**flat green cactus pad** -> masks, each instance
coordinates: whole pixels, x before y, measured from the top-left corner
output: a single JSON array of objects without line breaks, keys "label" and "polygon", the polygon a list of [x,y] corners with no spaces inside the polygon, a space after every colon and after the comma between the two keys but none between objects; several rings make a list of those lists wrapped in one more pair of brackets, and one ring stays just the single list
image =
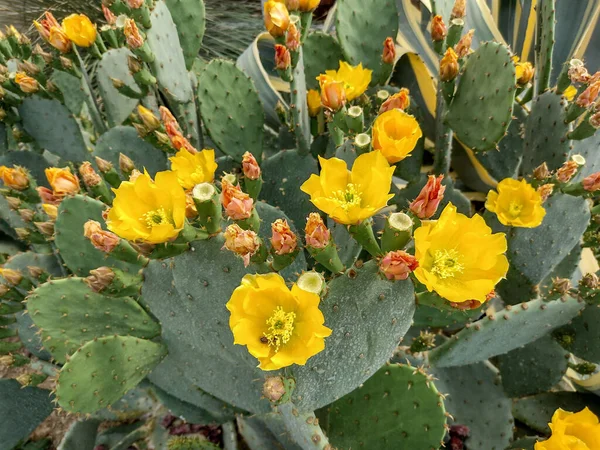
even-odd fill
[{"label": "flat green cactus pad", "polygon": [[176,26],[187,69],[191,70],[194,63],[202,46],[202,41],[206,26],[205,13],[205,6],[203,0],[166,0],[165,2],[171,14],[173,20]]},{"label": "flat green cactus pad", "polygon": [[307,89],[319,89],[319,82],[315,79],[319,74],[323,73],[327,70],[337,70],[339,66],[339,61],[343,61],[344,57],[340,45],[334,37],[319,31],[315,31],[308,35],[303,46],[304,68]]}]

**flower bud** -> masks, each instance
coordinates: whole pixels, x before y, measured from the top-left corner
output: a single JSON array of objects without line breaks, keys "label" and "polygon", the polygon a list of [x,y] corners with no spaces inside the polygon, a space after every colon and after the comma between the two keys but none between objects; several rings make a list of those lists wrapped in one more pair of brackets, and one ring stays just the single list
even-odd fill
[{"label": "flower bud", "polygon": [[23,241],[27,241],[29,238],[31,234],[31,232],[26,228],[15,228],[14,230],[17,235],[18,239]]},{"label": "flower bud", "polygon": [[221,183],[222,185],[221,201],[228,217],[233,220],[241,220],[251,218],[254,203],[251,197],[242,191],[240,187],[232,184],[227,179],[223,178]]},{"label": "flower bud", "polygon": [[600,128],[600,111],[595,113],[589,118],[589,122],[591,126],[595,129],[596,129]]},{"label": "flower bud", "polygon": [[600,81],[594,83],[589,85],[577,98],[575,102],[577,105],[583,108],[587,108],[591,106],[596,100],[600,91]]},{"label": "flower bud", "polygon": [[321,102],[321,96],[318,90],[310,89],[307,93],[307,103],[309,115],[312,117],[316,117],[320,112],[322,107]]},{"label": "flower bud", "polygon": [[5,279],[8,284],[15,286],[19,285],[23,278],[21,272],[12,269],[0,268],[0,276],[1,276]]},{"label": "flower bud", "polygon": [[600,190],[600,172],[597,172],[593,174],[588,176],[583,179],[583,187],[586,191],[590,192],[594,192]]},{"label": "flower bud", "polygon": [[290,11],[296,11],[299,9],[300,1],[301,0],[285,0],[285,4],[289,12]]},{"label": "flower bud", "polygon": [[289,225],[285,219],[278,219],[272,223],[272,231],[271,244],[274,250],[277,255],[285,255],[293,253],[297,248],[297,238],[289,226]]},{"label": "flower bud", "polygon": [[455,0],[455,1],[451,14],[451,20],[457,18],[461,19],[465,17],[466,15],[466,0]]},{"label": "flower bud", "polygon": [[45,63],[47,64],[51,64],[53,60],[53,56],[49,53],[44,51],[42,47],[38,44],[36,44],[31,54],[42,57]]},{"label": "flower bud", "polygon": [[120,242],[120,238],[115,234],[111,232],[103,230],[99,222],[91,220],[88,220],[84,225],[84,235],[92,244],[95,248],[105,253],[109,253],[114,250]]},{"label": "flower bud", "polygon": [[545,184],[539,187],[538,187],[537,191],[540,195],[542,202],[545,202],[550,196],[553,192],[554,188],[554,184]]},{"label": "flower bud", "polygon": [[117,18],[112,12],[112,11],[103,4],[101,5],[102,9],[105,20],[106,21],[108,25],[115,25],[117,20]]},{"label": "flower bud", "polygon": [[0,166],[0,178],[5,186],[12,189],[21,191],[27,189],[29,186],[29,179],[27,170],[21,167],[17,166],[10,168],[6,166]]},{"label": "flower bud", "polygon": [[140,48],[144,45],[144,39],[139,30],[134,20],[132,19],[126,19],[123,30],[125,37],[126,42],[129,48],[134,50]]},{"label": "flower bud", "polygon": [[568,76],[572,83],[580,83],[587,84],[591,77],[588,71],[585,67],[583,62],[578,59],[572,59],[569,63],[570,66],[568,70]]},{"label": "flower bud", "polygon": [[29,76],[22,72],[18,72],[15,77],[15,82],[20,88],[24,93],[36,93],[39,89],[39,85],[37,81],[33,78]]},{"label": "flower bud", "polygon": [[28,61],[19,61],[17,65],[17,67],[18,71],[26,73],[27,75],[34,76],[40,73],[40,69],[37,65],[32,63]]},{"label": "flower bud", "polygon": [[137,9],[141,8],[144,3],[144,0],[126,0],[126,2],[129,8],[133,9]]},{"label": "flower bud", "polygon": [[298,51],[301,43],[301,34],[298,29],[294,23],[290,23],[287,31],[286,40],[286,47],[292,52]]},{"label": "flower bud", "polygon": [[267,31],[274,37],[279,37],[284,35],[288,28],[290,23],[290,19],[288,11],[284,3],[273,0],[268,0],[264,5],[264,21]]},{"label": "flower bud", "polygon": [[286,71],[290,67],[291,63],[291,56],[289,50],[283,45],[275,44],[275,65],[278,70]]},{"label": "flower bud", "polygon": [[62,168],[51,167],[44,170],[49,183],[51,186],[54,194],[58,196],[63,196],[67,194],[77,194],[80,190],[79,179],[74,175],[68,167]]},{"label": "flower bud", "polygon": [[47,204],[56,206],[59,205],[62,199],[62,196],[56,194],[51,190],[45,187],[38,187],[37,192],[41,199],[43,204]]},{"label": "flower bud", "polygon": [[552,279],[552,290],[562,295],[566,294],[572,289],[572,285],[569,279],[556,277]]},{"label": "flower bud", "polygon": [[409,206],[409,209],[420,219],[429,219],[435,214],[444,195],[445,190],[445,186],[442,185],[443,175],[437,177],[430,175],[427,182],[415,200],[413,200]]},{"label": "flower bud", "polygon": [[256,233],[251,230],[243,230],[236,224],[232,224],[227,227],[224,233],[225,243],[224,247],[241,257],[246,268],[250,263],[250,259],[259,249],[260,245],[260,241]]},{"label": "flower bud", "polygon": [[517,62],[515,66],[516,70],[516,81],[519,86],[524,86],[528,84],[533,78],[534,74],[534,68],[530,62]]},{"label": "flower bud", "polygon": [[192,194],[192,192],[186,192],[186,205],[185,212],[186,218],[191,220],[198,216],[198,212]]},{"label": "flower bud", "polygon": [[330,242],[330,232],[324,223],[319,213],[314,212],[309,214],[305,229],[305,235],[306,245],[310,247],[320,249],[326,247]]},{"label": "flower bud", "polygon": [[342,82],[336,81],[326,75],[321,74],[317,79],[319,80],[321,93],[321,104],[330,110],[335,112],[342,108],[346,102],[346,94],[344,86]]},{"label": "flower bud", "polygon": [[132,183],[143,174],[141,172],[136,169],[133,169],[133,170],[129,176],[129,177],[128,181]]},{"label": "flower bud", "polygon": [[44,222],[34,222],[34,224],[41,234],[47,237],[52,237],[54,234],[55,229],[55,225],[53,221],[48,221]]},{"label": "flower bud", "polygon": [[38,279],[45,274],[45,270],[37,266],[27,266],[28,271],[31,278]]},{"label": "flower bud", "polygon": [[44,211],[52,221],[56,219],[58,214],[58,210],[57,206],[48,203],[44,203],[43,202],[42,207]]},{"label": "flower bud", "polygon": [[394,42],[391,37],[387,37],[384,42],[383,47],[382,60],[384,64],[388,64],[390,65],[394,64],[396,57],[396,50]]},{"label": "flower bud", "polygon": [[550,177],[552,175],[551,174],[545,161],[543,163],[534,169],[533,174],[534,179],[539,180],[537,181],[542,181]]},{"label": "flower bud", "polygon": [[250,152],[246,152],[243,154],[242,165],[242,169],[245,177],[250,180],[256,180],[260,178],[261,174],[261,170],[254,156]]},{"label": "flower bud", "polygon": [[318,7],[320,3],[321,0],[299,0],[299,7],[298,9],[303,12],[307,12],[312,11]]},{"label": "flower bud", "polygon": [[458,74],[459,70],[459,66],[458,59],[457,55],[450,46],[446,51],[444,56],[440,62],[440,79],[445,82],[454,80]]},{"label": "flower bud", "polygon": [[72,49],[72,45],[71,41],[61,26],[55,18],[50,12],[46,11],[44,18],[39,21],[41,22],[34,21],[34,25],[38,31],[41,37],[53,47],[60,51],[62,53],[69,53]]},{"label": "flower bud", "polygon": [[125,86],[125,82],[123,80],[111,77],[109,77],[111,81],[114,88],[118,90],[119,89],[123,88]]},{"label": "flower bud", "polygon": [[589,289],[597,289],[599,286],[599,279],[597,275],[593,273],[589,273],[585,275],[584,275],[580,282],[580,284]]},{"label": "flower bud", "polygon": [[92,166],[90,162],[87,161],[82,163],[79,169],[79,172],[85,185],[90,188],[98,185],[102,183],[102,179],[96,172]]},{"label": "flower bud", "polygon": [[455,50],[459,59],[466,57],[470,53],[471,49],[473,35],[475,30],[471,29],[464,35],[461,38],[455,47]]},{"label": "flower bud", "polygon": [[[566,183],[570,181],[579,169],[582,164],[586,163],[581,164],[577,161],[575,157],[573,157],[567,161],[557,170],[556,174],[556,178],[562,183]],[[578,156],[577,154],[573,156]]]},{"label": "flower bud", "polygon": [[10,197],[5,197],[9,206],[9,207],[11,210],[15,210],[19,209],[22,202],[21,200],[15,197],[12,197],[8,196]]},{"label": "flower bud", "polygon": [[113,164],[108,161],[99,157],[95,156],[95,161],[101,173],[106,173],[113,169]]},{"label": "flower bud", "polygon": [[406,110],[410,105],[410,101],[409,90],[406,88],[401,88],[399,92],[387,98],[380,107],[379,114],[381,114],[390,110],[395,109]]},{"label": "flower bud", "polygon": [[72,70],[73,68],[73,62],[69,59],[62,56],[59,57],[59,61],[60,63],[62,68],[68,71]]},{"label": "flower bud", "polygon": [[96,292],[100,292],[107,288],[113,281],[115,277],[115,272],[108,267],[101,267],[90,271],[90,275],[84,280],[92,290]]},{"label": "flower bud", "polygon": [[286,387],[281,376],[267,376],[264,383],[263,388],[263,394],[265,398],[272,402],[277,402],[285,395],[286,391]]},{"label": "flower bud", "polygon": [[380,262],[379,265],[380,271],[385,275],[388,280],[403,280],[407,279],[410,273],[416,269],[419,265],[415,257],[401,250],[393,251],[386,254]]},{"label": "flower bud", "polygon": [[138,105],[138,114],[144,125],[149,131],[153,131],[161,127],[161,121],[156,117],[152,111],[148,109],[141,105]]},{"label": "flower bud", "polygon": [[129,70],[132,74],[136,74],[142,70],[143,68],[141,60],[134,56],[129,55],[127,59],[128,68]]},{"label": "flower bud", "polygon": [[2,355],[4,356],[0,356],[0,365],[9,367],[13,365],[15,361],[15,357],[12,355]]},{"label": "flower bud", "polygon": [[437,15],[433,17],[431,27],[431,39],[435,42],[443,41],[447,35],[447,28],[445,24],[441,15]]},{"label": "flower bud", "polygon": [[119,157],[119,167],[122,173],[127,174],[131,173],[135,168],[135,166],[133,160],[127,156],[120,152]]},{"label": "flower bud", "polygon": [[28,209],[19,209],[18,212],[21,218],[24,222],[30,222],[32,221],[35,214],[34,210]]}]

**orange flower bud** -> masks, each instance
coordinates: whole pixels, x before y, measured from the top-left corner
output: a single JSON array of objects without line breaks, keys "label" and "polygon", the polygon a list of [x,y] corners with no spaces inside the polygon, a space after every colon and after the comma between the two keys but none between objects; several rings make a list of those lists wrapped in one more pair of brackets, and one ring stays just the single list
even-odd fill
[{"label": "orange flower bud", "polygon": [[406,110],[410,105],[409,90],[405,88],[401,88],[399,92],[387,98],[381,106],[379,112],[381,114],[390,110],[395,109]]},{"label": "orange flower bud", "polygon": [[290,11],[296,11],[299,9],[300,1],[301,0],[285,0],[285,4],[289,12]]},{"label": "orange flower bud", "polygon": [[144,125],[149,131],[153,131],[160,128],[161,124],[160,120],[156,117],[152,111],[148,109],[141,105],[138,105],[138,114]]},{"label": "orange flower bud", "polygon": [[117,235],[111,232],[103,230],[99,222],[91,220],[88,220],[84,225],[84,236],[89,240],[95,248],[105,253],[109,253],[114,250],[119,243],[120,239]]},{"label": "orange flower bud", "polygon": [[236,224],[232,224],[227,227],[224,233],[225,243],[223,248],[225,248],[235,253],[241,257],[246,267],[250,264],[250,258],[260,249],[260,241],[256,233],[251,230],[243,230]]},{"label": "orange flower bud", "polygon": [[135,168],[135,165],[132,159],[120,152],[119,157],[119,167],[121,171],[122,172],[126,174],[132,173]]},{"label": "orange flower bud", "polygon": [[95,160],[95,161],[101,173],[106,173],[113,169],[113,167],[112,163],[97,156],[96,155]]},{"label": "orange flower bud", "polygon": [[108,267],[100,267],[90,271],[90,275],[84,280],[92,290],[96,292],[100,292],[107,288],[113,282],[115,275],[114,271]]},{"label": "orange flower bud", "polygon": [[384,42],[382,57],[383,64],[390,64],[390,65],[394,64],[396,57],[396,50],[394,42],[392,38],[388,37]]},{"label": "orange flower bud", "polygon": [[299,49],[301,41],[301,35],[299,31],[294,23],[290,23],[287,31],[286,40],[286,47],[292,52],[296,51]]},{"label": "orange flower bud", "polygon": [[534,68],[530,62],[521,62],[516,64],[516,78],[518,86],[524,86],[528,84],[533,78],[534,74]]},{"label": "orange flower bud", "polygon": [[317,249],[326,247],[330,241],[330,233],[323,221],[319,213],[312,212],[308,217],[305,229],[305,237],[306,245],[313,248],[317,248]]},{"label": "orange flower bud", "polygon": [[59,205],[62,199],[62,196],[56,194],[51,190],[45,187],[38,187],[37,190],[38,194],[41,198],[43,204],[47,204],[57,206],[55,205]]},{"label": "orange flower bud", "polygon": [[458,18],[462,19],[466,14],[466,0],[456,0],[451,13],[451,20],[454,19]]},{"label": "orange flower bud", "polygon": [[33,78],[29,76],[22,72],[18,72],[15,77],[15,82],[20,88],[22,92],[29,93],[36,93],[39,89],[39,85],[37,81]]},{"label": "orange flower bud", "polygon": [[586,191],[590,192],[594,192],[600,190],[600,172],[597,172],[584,178],[583,183],[583,187]]},{"label": "orange flower bud", "polygon": [[242,165],[242,169],[245,177],[250,180],[256,180],[260,178],[261,174],[261,170],[254,156],[250,152],[246,152],[243,154]]},{"label": "orange flower bud", "polygon": [[91,163],[86,161],[87,162],[83,162],[79,169],[79,172],[85,185],[88,187],[93,187],[98,185],[102,183],[102,179],[96,172],[92,166]]},{"label": "orange flower bud", "polygon": [[443,41],[447,35],[447,28],[445,24],[441,15],[437,15],[433,17],[431,27],[431,39],[435,42]]},{"label": "orange flower bud", "polygon": [[571,159],[566,162],[558,169],[556,173],[556,177],[560,182],[565,183],[569,182],[572,178],[577,172],[580,166],[575,160]]},{"label": "orange flower bud", "polygon": [[223,178],[221,184],[222,186],[221,201],[228,217],[233,220],[241,220],[251,218],[253,207],[253,201],[251,197],[242,191],[240,187],[232,184],[227,179]]},{"label": "orange flower bud", "polygon": [[43,202],[42,207],[44,211],[52,221],[56,219],[58,214],[58,210],[57,206],[48,203],[44,203]]},{"label": "orange flower bud", "polygon": [[542,202],[546,201],[550,196],[552,193],[554,189],[554,185],[552,184],[545,184],[537,188],[537,191],[540,195]]},{"label": "orange flower bud", "polygon": [[62,53],[69,53],[73,47],[71,41],[67,36],[65,32],[53,15],[47,11],[44,18],[39,21],[41,22],[34,21],[34,24],[41,37],[53,47],[60,51]]},{"label": "orange flower bud", "polygon": [[0,166],[0,178],[6,187],[16,190],[26,190],[29,186],[29,181],[28,174],[27,170],[21,167],[17,166],[10,168],[6,166]]},{"label": "orange flower bud", "polygon": [[123,30],[126,40],[127,45],[132,49],[138,49],[144,45],[144,39],[141,34],[134,20],[132,19],[126,19]]},{"label": "orange flower bud", "polygon": [[275,65],[277,69],[285,71],[290,67],[291,63],[291,56],[289,51],[284,45],[276,44],[275,47]]},{"label": "orange flower bud", "polygon": [[467,56],[471,50],[472,40],[475,30],[471,29],[464,35],[461,38],[455,47],[455,50],[459,59],[461,59]]},{"label": "orange flower bud", "polygon": [[306,12],[311,11],[315,9],[319,6],[321,0],[299,0],[299,5],[298,9],[303,12]]},{"label": "orange flower bud", "polygon": [[21,272],[12,269],[0,268],[0,276],[1,276],[5,279],[7,283],[15,286],[20,284],[20,283],[23,278]]},{"label": "orange flower bud", "polygon": [[274,37],[278,37],[283,36],[289,27],[290,19],[288,11],[284,3],[273,0],[268,0],[264,5],[264,21],[267,31]]},{"label": "orange flower bud", "polygon": [[187,219],[192,219],[198,216],[198,214],[196,206],[191,192],[186,192],[186,211],[185,209]]},{"label": "orange flower bud", "polygon": [[144,0],[126,0],[126,2],[129,8],[134,9],[139,9],[144,4]]},{"label": "orange flower bud", "polygon": [[583,108],[587,108],[593,104],[596,100],[600,91],[600,81],[591,84],[577,97],[576,102],[577,105]]},{"label": "orange flower bud", "polygon": [[72,174],[70,169],[68,167],[60,168],[53,167],[45,169],[45,173],[49,183],[51,186],[55,195],[61,197],[67,194],[77,194],[80,190],[79,180],[76,175]]},{"label": "orange flower bud", "polygon": [[345,105],[346,101],[346,95],[344,86],[342,82],[335,81],[330,77],[323,74],[316,78],[319,80],[321,93],[321,104],[325,107],[332,111],[337,111]]},{"label": "orange flower bud", "polygon": [[297,249],[297,238],[289,226],[289,225],[285,219],[278,219],[272,223],[272,231],[271,244],[277,255],[284,255],[292,253]]},{"label": "orange flower bud", "polygon": [[458,56],[450,46],[446,51],[444,56],[440,62],[440,79],[445,82],[454,80],[458,74],[459,70]]},{"label": "orange flower bud", "polygon": [[410,210],[420,219],[430,219],[436,212],[440,203],[443,198],[445,190],[445,186],[442,185],[443,175],[437,177],[430,175],[426,184],[421,191],[416,199],[409,206]]},{"label": "orange flower bud", "polygon": [[112,11],[103,4],[102,5],[102,10],[106,21],[108,25],[115,25],[117,20],[117,18],[112,12]]},{"label": "orange flower bud", "polygon": [[419,265],[415,257],[401,250],[393,251],[386,254],[380,262],[379,265],[380,271],[385,275],[388,280],[403,280],[407,279],[410,273],[416,269]]},{"label": "orange flower bud", "polygon": [[596,129],[600,128],[600,111],[598,112],[597,112],[590,117],[589,120],[590,125]]}]

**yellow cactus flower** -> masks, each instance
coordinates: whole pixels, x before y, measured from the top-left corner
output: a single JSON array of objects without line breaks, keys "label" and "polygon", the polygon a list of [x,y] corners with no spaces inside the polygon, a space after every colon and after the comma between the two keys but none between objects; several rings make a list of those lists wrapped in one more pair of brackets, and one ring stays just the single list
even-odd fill
[{"label": "yellow cactus flower", "polygon": [[568,412],[561,409],[556,410],[549,425],[552,431],[551,437],[547,440],[535,444],[534,450],[594,450],[600,448],[600,426],[598,417],[586,407],[586,408],[577,413]]},{"label": "yellow cactus flower", "polygon": [[389,163],[393,164],[406,158],[415,147],[418,141],[422,136],[422,132],[418,123],[414,117],[399,109],[392,109],[379,115],[375,121],[372,128],[372,134],[373,148],[381,151]]},{"label": "yellow cactus flower", "polygon": [[80,190],[80,186],[79,181],[76,175],[72,174],[70,168],[67,167],[63,168],[50,167],[45,169],[45,175],[55,195],[62,196],[69,194],[77,194]]},{"label": "yellow cactus flower", "polygon": [[4,184],[6,186],[12,189],[19,190],[26,190],[29,186],[29,181],[28,174],[27,170],[21,167],[17,166],[10,168],[6,166],[0,166],[0,179]]},{"label": "yellow cactus flower", "polygon": [[139,176],[133,181],[123,181],[118,189],[114,189],[115,199],[107,217],[107,226],[110,231],[127,240],[156,244],[166,242],[176,237],[184,226],[186,210],[186,200],[185,193],[178,181],[177,173],[170,171],[156,173],[155,181],[153,181],[147,172]]},{"label": "yellow cactus flower", "polygon": [[93,45],[96,39],[97,33],[95,26],[86,15],[80,14],[72,14],[64,19],[62,23],[62,28],[70,40],[77,45],[81,47],[89,47]]},{"label": "yellow cactus flower", "polygon": [[303,12],[306,12],[311,11],[315,9],[319,6],[321,0],[299,0],[299,7],[298,9]]},{"label": "yellow cactus flower", "polygon": [[496,214],[498,219],[503,225],[508,226],[531,228],[539,226],[542,222],[546,212],[542,204],[542,198],[539,192],[524,180],[520,181],[508,178],[501,181],[497,186],[497,191],[489,191],[485,205],[486,209]]},{"label": "yellow cactus flower", "polygon": [[372,70],[363,68],[362,63],[352,67],[349,63],[343,61],[339,61],[339,68],[337,71],[333,70],[327,70],[324,74],[334,81],[343,83],[347,101],[351,101],[364,93],[368,87],[372,77]]},{"label": "yellow cactus flower", "polygon": [[234,336],[234,344],[247,346],[248,352],[259,360],[259,368],[266,371],[275,370],[295,364],[304,365],[309,358],[325,349],[325,338],[331,334],[332,330],[324,326],[324,317],[318,306],[320,301],[319,295],[301,289],[295,284],[289,289],[281,276],[274,273],[262,275],[247,275],[243,278],[240,286],[236,288],[226,306],[231,313],[229,324]]},{"label": "yellow cactus flower", "polygon": [[321,168],[320,176],[313,174],[301,187],[302,191],[310,195],[312,203],[338,223],[349,225],[353,225],[373,216],[386,205],[394,194],[389,194],[394,168],[389,166],[384,156],[378,150],[358,156],[355,161],[350,172],[347,167],[346,162],[337,158],[326,159],[319,157]]},{"label": "yellow cactus flower", "polygon": [[568,87],[567,87],[563,93],[563,95],[568,102],[572,101],[577,93],[577,89],[575,86],[571,85]]},{"label": "yellow cactus flower", "polygon": [[484,303],[488,294],[493,290],[495,285],[506,275],[509,265],[505,253],[507,249],[507,242],[504,233],[493,234],[491,229],[479,214],[470,218],[457,212],[456,207],[450,203],[446,207],[437,221],[426,221],[414,232],[415,254],[420,266],[413,272],[418,280],[425,285],[430,292],[435,291],[442,297],[454,303],[461,303],[474,300]]},{"label": "yellow cactus flower", "polygon": [[524,86],[530,82],[533,78],[534,74],[534,70],[533,65],[529,62],[519,62],[515,64],[516,78],[518,86]]},{"label": "yellow cactus flower", "polygon": [[195,185],[206,182],[210,183],[214,180],[214,176],[217,166],[215,159],[215,152],[211,149],[205,149],[200,152],[193,154],[183,147],[176,155],[170,158],[171,164],[171,170],[176,173],[180,184],[186,190],[192,189]]},{"label": "yellow cactus flower", "polygon": [[290,16],[285,4],[274,0],[268,0],[264,5],[264,21],[267,31],[274,37],[279,37],[284,35],[288,28],[290,23]]},{"label": "yellow cactus flower", "polygon": [[307,92],[307,102],[309,114],[312,118],[313,117],[317,116],[320,111],[322,107],[321,102],[321,94],[316,90],[312,89]]}]

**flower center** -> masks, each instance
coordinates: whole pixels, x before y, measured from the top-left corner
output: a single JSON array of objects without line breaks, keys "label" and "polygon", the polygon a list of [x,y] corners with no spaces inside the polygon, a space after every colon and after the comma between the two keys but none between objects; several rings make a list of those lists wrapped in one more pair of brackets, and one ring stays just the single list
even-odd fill
[{"label": "flower center", "polygon": [[523,208],[523,204],[513,201],[509,203],[508,213],[511,217],[516,218],[519,216]]},{"label": "flower center", "polygon": [[433,261],[431,271],[434,274],[439,278],[444,279],[455,276],[457,273],[461,273],[464,269],[464,265],[460,261],[461,255],[456,250],[452,249],[450,250],[444,249],[435,251],[433,257]]},{"label": "flower center", "polygon": [[273,314],[266,322],[268,326],[268,332],[264,333],[264,337],[269,345],[270,346],[275,348],[275,352],[279,351],[280,346],[287,343],[291,338],[294,328],[294,321],[297,315],[293,312],[286,313],[280,305],[274,310]]},{"label": "flower center", "polygon": [[160,209],[150,211],[146,213],[142,216],[142,220],[144,220],[149,228],[159,225],[166,224],[171,222],[164,208],[158,208]]},{"label": "flower center", "polygon": [[333,193],[335,199],[340,205],[344,210],[348,210],[351,206],[360,206],[361,202],[361,197],[362,193],[360,192],[359,187],[349,182],[345,190],[339,190]]}]

